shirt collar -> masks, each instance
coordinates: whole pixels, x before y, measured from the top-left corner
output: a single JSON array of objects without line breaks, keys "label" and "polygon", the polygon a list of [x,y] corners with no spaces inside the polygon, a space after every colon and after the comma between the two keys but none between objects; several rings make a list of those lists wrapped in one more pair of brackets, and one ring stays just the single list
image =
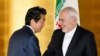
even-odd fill
[{"label": "shirt collar", "polygon": [[27,25],[25,26],[29,27],[32,31],[34,34],[34,31],[31,26]]},{"label": "shirt collar", "polygon": [[74,34],[76,30],[77,26],[76,26],[69,32],[65,33],[65,35],[69,35],[69,36]]}]

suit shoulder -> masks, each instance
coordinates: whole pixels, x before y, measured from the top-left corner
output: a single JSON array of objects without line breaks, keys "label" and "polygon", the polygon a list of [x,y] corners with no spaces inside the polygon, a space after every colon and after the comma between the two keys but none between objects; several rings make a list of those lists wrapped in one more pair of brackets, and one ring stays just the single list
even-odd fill
[{"label": "suit shoulder", "polygon": [[94,35],[94,33],[89,30],[82,27],[79,27],[81,32],[81,33],[90,34]]},{"label": "suit shoulder", "polygon": [[[61,29],[57,29],[55,30],[54,31],[52,37],[53,38],[57,38],[58,39],[63,36],[65,33],[61,31],[63,30]],[[58,37],[59,35],[59,38]]]},{"label": "suit shoulder", "polygon": [[23,42],[24,40],[24,42],[29,40],[32,36],[33,35],[31,35],[26,31],[22,29],[18,29],[20,30],[16,30],[12,35],[10,39],[10,41],[17,42]]},{"label": "suit shoulder", "polygon": [[58,29],[54,30],[55,34],[57,32],[62,32],[62,29]]},{"label": "suit shoulder", "polygon": [[19,29],[15,31],[12,35],[20,37],[21,35],[21,37],[24,36],[30,36],[31,35],[29,31],[26,29],[22,29],[24,28],[20,29]]}]

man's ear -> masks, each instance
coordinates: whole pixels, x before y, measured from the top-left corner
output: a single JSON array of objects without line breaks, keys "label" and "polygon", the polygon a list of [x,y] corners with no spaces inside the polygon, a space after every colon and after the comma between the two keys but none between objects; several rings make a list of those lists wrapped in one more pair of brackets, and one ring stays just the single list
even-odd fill
[{"label": "man's ear", "polygon": [[35,20],[33,19],[31,19],[30,24],[36,24]]},{"label": "man's ear", "polygon": [[76,23],[77,21],[77,19],[74,15],[72,18],[73,23]]}]

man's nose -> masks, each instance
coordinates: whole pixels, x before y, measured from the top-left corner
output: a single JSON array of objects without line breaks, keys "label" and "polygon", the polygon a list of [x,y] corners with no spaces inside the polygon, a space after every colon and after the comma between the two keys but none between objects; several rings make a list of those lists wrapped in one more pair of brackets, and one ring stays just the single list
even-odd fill
[{"label": "man's nose", "polygon": [[61,26],[61,22],[57,22],[57,24],[56,24],[60,30]]}]

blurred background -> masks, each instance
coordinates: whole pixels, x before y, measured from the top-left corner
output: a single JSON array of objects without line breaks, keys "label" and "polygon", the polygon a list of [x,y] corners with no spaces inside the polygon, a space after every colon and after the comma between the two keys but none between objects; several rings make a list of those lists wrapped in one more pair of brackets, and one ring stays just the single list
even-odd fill
[{"label": "blurred background", "polygon": [[[45,26],[41,32],[37,34],[36,34],[39,38],[41,51],[43,54],[46,49],[48,44],[49,44],[52,34],[54,28],[55,8],[56,0],[41,0],[43,1],[39,0],[0,0],[0,56],[7,56],[6,53],[7,55],[7,51],[9,39],[12,33],[16,30],[22,28],[22,27],[24,24],[24,20],[27,10],[31,7],[36,6],[40,6],[46,8],[47,12]],[[100,35],[99,37],[100,33],[100,9],[99,5],[100,7],[100,0],[78,0],[79,9],[80,19],[80,25],[85,28],[91,31],[95,34],[95,37],[97,45],[98,52],[98,56],[100,56]]]}]

